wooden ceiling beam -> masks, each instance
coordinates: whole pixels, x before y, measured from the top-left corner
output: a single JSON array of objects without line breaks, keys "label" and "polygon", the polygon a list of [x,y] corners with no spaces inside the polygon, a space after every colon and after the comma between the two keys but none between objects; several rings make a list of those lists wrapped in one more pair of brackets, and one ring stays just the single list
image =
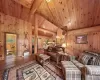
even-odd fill
[{"label": "wooden ceiling beam", "polygon": [[35,1],[33,0],[28,0],[30,1],[26,0],[13,0],[16,2],[24,6],[25,7],[30,9],[32,5],[32,3]]},{"label": "wooden ceiling beam", "polygon": [[35,0],[31,8],[30,13],[32,15],[33,15],[41,4],[43,0]]},{"label": "wooden ceiling beam", "polygon": [[[52,34],[56,34],[56,32],[50,31],[46,29],[42,28],[38,28],[38,32],[40,29],[40,31]],[[34,29],[34,28],[33,27],[33,29]]]},{"label": "wooden ceiling beam", "polygon": [[39,28],[38,30],[48,33],[53,34],[57,34],[55,32],[51,32],[51,31],[45,29]]},{"label": "wooden ceiling beam", "polygon": [[43,30],[52,34],[56,34],[57,33],[50,30],[44,28],[40,28],[38,29]]},{"label": "wooden ceiling beam", "polygon": [[35,0],[33,3],[31,8],[29,17],[29,21],[32,21],[34,15],[36,11],[41,4],[43,0]]}]

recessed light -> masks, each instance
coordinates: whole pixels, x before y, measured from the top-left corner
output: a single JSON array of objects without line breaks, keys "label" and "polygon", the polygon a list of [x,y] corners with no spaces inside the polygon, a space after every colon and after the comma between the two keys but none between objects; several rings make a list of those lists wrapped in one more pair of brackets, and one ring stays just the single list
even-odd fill
[{"label": "recessed light", "polygon": [[47,0],[45,1],[50,2],[52,0]]}]

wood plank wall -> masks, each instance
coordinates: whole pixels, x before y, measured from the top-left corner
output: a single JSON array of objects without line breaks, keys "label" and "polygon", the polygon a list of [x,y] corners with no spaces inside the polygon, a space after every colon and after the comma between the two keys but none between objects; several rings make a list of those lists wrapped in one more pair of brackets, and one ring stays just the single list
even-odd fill
[{"label": "wood plank wall", "polygon": [[[96,52],[100,53],[100,26],[93,26],[95,27],[81,29],[77,30],[69,31],[67,33],[67,37],[66,35],[67,41],[66,39],[67,43],[67,49],[66,50],[69,54],[78,56],[82,54],[80,53],[83,52],[85,50]],[[76,44],[76,36],[79,35],[87,35],[87,39],[88,43],[86,44]]]},{"label": "wood plank wall", "polygon": [[[20,56],[22,56],[25,49],[24,44],[24,43],[28,46],[26,46],[29,50],[31,54],[32,48],[32,27],[33,27],[31,23],[25,21],[14,17],[12,17],[8,15],[6,15],[0,12],[0,60],[3,60],[4,58],[4,42],[5,44],[4,39],[4,34],[5,32],[16,33],[18,36],[18,40],[17,38],[18,42],[18,51],[17,55]],[[25,38],[25,33],[27,33],[27,38]]]}]

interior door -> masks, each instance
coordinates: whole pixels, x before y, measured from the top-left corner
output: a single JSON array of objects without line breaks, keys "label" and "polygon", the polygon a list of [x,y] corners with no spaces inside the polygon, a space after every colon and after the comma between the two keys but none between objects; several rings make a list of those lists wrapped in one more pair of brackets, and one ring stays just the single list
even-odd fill
[{"label": "interior door", "polygon": [[16,55],[17,51],[17,35],[16,34],[6,33],[6,56],[12,55]]}]

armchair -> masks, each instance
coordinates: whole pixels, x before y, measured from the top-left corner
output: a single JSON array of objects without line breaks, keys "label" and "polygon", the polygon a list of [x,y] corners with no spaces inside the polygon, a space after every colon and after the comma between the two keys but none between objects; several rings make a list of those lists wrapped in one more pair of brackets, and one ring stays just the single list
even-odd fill
[{"label": "armchair", "polygon": [[73,60],[72,62],[82,71],[80,72],[83,72],[84,79],[82,80],[86,79],[84,80],[100,80],[100,55],[96,54],[98,53],[88,52],[84,52],[81,57],[77,60]]},{"label": "armchair", "polygon": [[86,71],[85,80],[100,80],[100,66],[92,65],[86,65]]}]

